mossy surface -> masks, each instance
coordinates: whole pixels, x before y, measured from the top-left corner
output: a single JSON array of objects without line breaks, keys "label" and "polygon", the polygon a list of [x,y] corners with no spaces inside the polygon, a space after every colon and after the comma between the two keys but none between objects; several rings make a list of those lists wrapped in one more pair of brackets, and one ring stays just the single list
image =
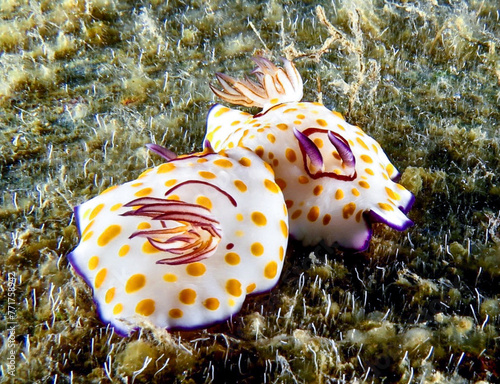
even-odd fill
[{"label": "mossy surface", "polygon": [[[2,320],[0,358],[4,383],[205,382],[348,382],[364,380],[378,382],[495,382],[500,375],[500,280],[500,92],[500,30],[497,1],[297,1],[143,1],[91,0],[25,1],[3,0],[0,12],[0,244]],[[239,76],[251,68],[250,56],[259,52],[274,60],[283,55],[294,61],[305,82],[305,100],[320,100],[377,139],[403,175],[401,183],[417,195],[409,216],[416,224],[403,234],[377,224],[369,251],[357,254],[323,246],[307,249],[291,241],[280,284],[268,294],[250,298],[232,321],[194,332],[172,332],[146,328],[128,338],[120,338],[98,320],[90,290],[69,266],[66,255],[78,242],[71,209],[112,185],[130,180],[162,160],[146,151],[144,144],[153,141],[181,154],[200,149],[207,111],[215,100],[207,85],[217,70]],[[8,344],[9,310],[14,308],[15,342]],[[9,376],[6,361],[11,351],[15,351],[16,375]],[[9,309],[9,277],[15,276],[16,290]]]}]

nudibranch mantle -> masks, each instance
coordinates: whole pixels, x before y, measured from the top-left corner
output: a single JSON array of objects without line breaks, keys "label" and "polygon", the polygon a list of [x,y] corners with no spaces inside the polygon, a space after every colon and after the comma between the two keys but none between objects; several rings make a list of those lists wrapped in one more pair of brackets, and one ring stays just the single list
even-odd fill
[{"label": "nudibranch mantle", "polygon": [[378,143],[359,128],[346,122],[340,113],[331,111],[321,104],[314,102],[302,102],[302,79],[290,61],[283,59],[286,72],[266,60],[258,57],[256,73],[259,84],[250,80],[238,81],[228,76],[216,75],[224,90],[214,92],[221,98],[232,103],[263,108],[261,112],[254,115],[217,104],[208,112],[206,141],[216,152],[225,148],[244,147],[255,152],[274,169],[277,183],[283,191],[289,212],[290,235],[308,245],[313,245],[323,241],[329,245],[336,243],[345,248],[363,250],[368,247],[371,236],[371,222],[382,222],[397,230],[404,230],[413,223],[406,215],[414,200],[413,195],[396,181],[399,174]]},{"label": "nudibranch mantle", "polygon": [[111,188],[76,208],[75,215],[81,238],[79,245],[68,255],[71,264],[93,289],[94,299],[102,320],[113,325],[119,334],[126,335],[146,322],[165,329],[192,329],[222,321],[239,311],[247,294],[268,291],[277,283],[282,269],[288,236],[288,216],[282,192],[275,182],[272,169],[255,154],[243,148],[237,148],[218,154],[209,151],[173,159],[169,151],[149,148],[170,160],[162,165],[146,170],[138,179]]}]

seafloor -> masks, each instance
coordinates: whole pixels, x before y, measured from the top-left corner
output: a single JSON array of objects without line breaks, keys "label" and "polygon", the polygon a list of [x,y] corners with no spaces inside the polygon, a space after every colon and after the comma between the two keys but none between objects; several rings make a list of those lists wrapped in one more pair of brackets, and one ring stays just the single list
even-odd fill
[{"label": "seafloor", "polygon": [[[241,383],[434,382],[445,383],[500,382],[500,325],[500,108],[500,17],[498,0],[344,1],[249,1],[1,0],[0,5],[0,158],[1,180],[0,236],[2,325],[1,368],[3,382],[28,383],[237,382]],[[89,289],[70,267],[66,255],[79,242],[71,209],[110,186],[136,177],[145,169],[161,161],[143,146],[152,141],[182,154],[201,148],[206,112],[215,99],[208,86],[216,71],[239,75],[253,68],[248,58],[255,53],[292,59],[305,80],[305,100],[320,100],[377,139],[403,175],[401,182],[417,196],[409,216],[416,224],[403,234],[378,224],[369,250],[358,254],[324,246],[305,248],[291,241],[279,285],[268,294],[250,298],[233,320],[208,329],[188,333],[146,329],[128,338],[120,338],[98,320]]]}]

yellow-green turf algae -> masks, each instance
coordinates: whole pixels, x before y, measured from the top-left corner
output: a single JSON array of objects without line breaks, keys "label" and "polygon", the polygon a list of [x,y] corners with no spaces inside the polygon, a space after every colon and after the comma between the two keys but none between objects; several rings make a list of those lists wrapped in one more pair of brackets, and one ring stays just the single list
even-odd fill
[{"label": "yellow-green turf algae", "polygon": [[[499,375],[500,300],[500,145],[499,140],[500,26],[497,0],[345,1],[235,1],[3,0],[0,4],[0,247],[2,313],[0,357],[4,383],[94,383],[133,382],[137,383],[266,382],[439,382],[494,381]],[[126,339],[115,335],[98,320],[89,287],[69,267],[66,255],[78,242],[72,208],[111,186],[135,178],[146,168],[162,162],[143,147],[153,141],[181,154],[200,149],[207,110],[216,101],[207,86],[217,70],[239,76],[253,68],[249,57],[260,53],[276,61],[281,55],[293,59],[305,82],[305,100],[321,101],[376,138],[403,175],[401,182],[417,196],[409,216],[416,224],[404,234],[376,224],[370,250],[357,254],[324,247],[305,249],[292,241],[280,283],[271,293],[250,298],[232,321],[205,330],[172,333],[146,328]],[[7,344],[8,273],[16,273],[16,334],[14,349]],[[13,349],[16,362],[15,376],[7,375],[7,359]]]}]

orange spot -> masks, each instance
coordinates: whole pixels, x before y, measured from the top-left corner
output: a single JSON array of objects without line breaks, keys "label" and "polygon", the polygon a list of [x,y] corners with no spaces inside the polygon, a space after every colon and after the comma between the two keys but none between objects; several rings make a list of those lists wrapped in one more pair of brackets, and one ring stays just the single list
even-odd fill
[{"label": "orange spot", "polygon": [[322,119],[317,119],[316,122],[322,127],[326,127],[328,125],[326,121]]},{"label": "orange spot", "polygon": [[118,254],[121,257],[123,257],[127,255],[130,250],[130,246],[126,244],[127,245],[124,245],[119,249]]},{"label": "orange spot", "polygon": [[112,301],[115,295],[115,287],[111,287],[113,288],[108,289],[105,295],[105,302],[108,304]]},{"label": "orange spot", "polygon": [[282,130],[286,130],[288,129],[288,125],[284,123],[280,123],[276,125],[278,129]]},{"label": "orange spot", "polygon": [[256,284],[254,283],[249,284],[246,288],[247,295],[248,294],[249,294],[255,290],[256,288]]},{"label": "orange spot", "polygon": [[309,182],[309,178],[306,176],[301,175],[300,177],[299,175],[298,182],[301,184],[307,184]]},{"label": "orange spot", "polygon": [[92,237],[93,233],[93,231],[88,232],[84,237],[83,235],[82,242],[84,242],[88,240]]},{"label": "orange spot", "polygon": [[266,162],[264,162],[264,165],[265,167],[268,171],[270,173],[274,176],[274,171],[272,167]]},{"label": "orange spot", "polygon": [[379,207],[384,210],[389,211],[394,211],[393,207],[391,205],[384,203],[378,203]]},{"label": "orange spot", "polygon": [[307,219],[311,222],[315,222],[318,219],[320,211],[319,208],[320,207],[314,206],[312,207],[311,207],[307,215]]},{"label": "orange spot", "polygon": [[235,279],[228,279],[226,283],[226,290],[230,295],[238,297],[239,296],[241,296],[242,292],[241,285],[240,281],[239,281]]},{"label": "orange spot", "polygon": [[373,170],[369,168],[365,168],[365,172],[370,175],[373,176],[374,174]]},{"label": "orange spot", "polygon": [[119,303],[115,305],[113,309],[113,314],[116,315],[120,314],[123,310],[123,304]]},{"label": "orange spot", "polygon": [[246,167],[252,166],[251,165],[251,160],[245,157],[242,157],[239,161],[240,164]]},{"label": "orange spot", "polygon": [[373,163],[373,161],[371,157],[365,154],[361,155],[360,157],[364,162],[369,163]]},{"label": "orange spot", "polygon": [[89,220],[93,220],[104,207],[104,204],[99,204],[94,208],[90,214],[89,219]]},{"label": "orange spot", "polygon": [[150,187],[142,189],[138,191],[134,194],[134,195],[138,197],[142,197],[150,195],[152,192],[152,188],[148,188]]},{"label": "orange spot", "polygon": [[225,168],[229,168],[233,167],[233,163],[229,160],[225,159],[218,159],[214,161],[213,164],[218,166],[221,167]]},{"label": "orange spot", "polygon": [[[356,140],[360,146],[362,146],[364,149],[369,150],[369,148],[365,143],[360,137],[357,137]],[[358,133],[357,131],[356,133]]]},{"label": "orange spot", "polygon": [[216,298],[209,298],[203,301],[203,303],[204,307],[210,310],[216,310],[219,308],[220,304],[219,300]]},{"label": "orange spot", "polygon": [[103,283],[106,277],[107,273],[107,269],[106,268],[102,268],[97,274],[95,278],[94,285],[96,289],[100,288],[100,287]]},{"label": "orange spot", "polygon": [[151,224],[147,222],[142,222],[138,224],[137,229],[146,229],[151,228]]},{"label": "orange spot", "polygon": [[355,218],[356,222],[360,222],[361,220],[361,218],[363,211],[361,210],[357,212]]},{"label": "orange spot", "polygon": [[398,183],[395,184],[397,188],[403,191],[407,189],[406,188],[400,184]]},{"label": "orange spot", "polygon": [[225,255],[225,260],[227,264],[232,265],[238,265],[240,262],[240,257],[237,253],[231,252],[230,252]]},{"label": "orange spot", "polygon": [[257,146],[259,147],[256,147],[254,151],[258,156],[262,158],[264,154],[264,148],[261,146]]},{"label": "orange spot", "polygon": [[97,268],[99,261],[99,257],[97,256],[93,256],[89,259],[88,266],[89,270],[93,270]]},{"label": "orange spot", "polygon": [[265,187],[271,192],[273,193],[277,193],[279,192],[279,188],[277,184],[274,182],[268,179],[265,179],[264,182]]},{"label": "orange spot", "polygon": [[344,193],[343,190],[339,189],[338,188],[335,194],[335,198],[336,200],[340,200],[344,197]]},{"label": "orange spot", "polygon": [[157,170],[157,174],[160,174],[167,173],[175,169],[175,164],[171,163],[165,163],[161,165],[160,165]]},{"label": "orange spot", "polygon": [[101,195],[109,192],[117,188],[118,186],[116,185],[114,186],[109,187],[101,193]]},{"label": "orange spot", "polygon": [[195,277],[202,276],[206,271],[206,266],[202,263],[198,262],[194,262],[194,263],[189,264],[186,266],[186,270],[187,274],[188,274]]},{"label": "orange spot", "polygon": [[286,182],[282,179],[281,178],[277,178],[276,180],[276,184],[279,186],[282,191],[286,188]]},{"label": "orange spot", "polygon": [[299,210],[294,211],[292,215],[291,214],[291,219],[294,220],[298,219],[301,215],[302,214],[302,210],[299,209]]},{"label": "orange spot", "polygon": [[149,299],[146,299],[139,301],[136,306],[135,311],[138,314],[145,316],[149,316],[154,313],[155,309],[155,304],[154,300]]},{"label": "orange spot", "polygon": [[322,148],[324,144],[322,139],[318,138],[314,138],[316,139],[313,139],[313,141],[316,145],[318,148]]},{"label": "orange spot", "polygon": [[365,181],[361,180],[363,181],[359,181],[359,183],[358,183],[362,188],[369,189],[370,187],[369,183]]},{"label": "orange spot", "polygon": [[171,180],[167,180],[164,184],[166,187],[170,187],[176,184],[177,182],[177,180],[175,179],[169,179]]},{"label": "orange spot", "polygon": [[356,196],[356,197],[360,195],[360,192],[355,188],[354,187],[351,191],[354,196]]},{"label": "orange spot", "polygon": [[343,116],[340,112],[334,111],[332,111],[333,114],[338,117],[344,120],[345,120]]},{"label": "orange spot", "polygon": [[293,206],[294,202],[293,200],[285,200],[286,207],[289,209],[290,208]]},{"label": "orange spot", "polygon": [[390,177],[395,171],[395,167],[390,163],[386,166],[386,170]]},{"label": "orange spot", "polygon": [[297,157],[295,151],[293,149],[289,148],[288,147],[285,151],[285,157],[286,157],[288,161],[292,163],[296,161]]},{"label": "orange spot", "polygon": [[161,252],[161,251],[153,246],[149,241],[145,241],[143,244],[142,249],[143,252],[147,254],[153,254]]},{"label": "orange spot", "polygon": [[208,209],[212,209],[212,204],[211,200],[207,197],[203,196],[199,196],[198,198],[197,196],[196,202],[197,204],[202,206]]},{"label": "orange spot", "polygon": [[184,289],[179,292],[179,301],[184,304],[189,305],[191,305],[195,303],[197,295],[195,291],[191,289],[187,288],[188,289]]},{"label": "orange spot", "polygon": [[281,262],[284,258],[284,249],[281,245],[280,247],[279,250],[279,256]]},{"label": "orange spot", "polygon": [[264,272],[264,276],[269,279],[273,279],[277,274],[278,266],[276,262],[274,261],[270,261],[265,267]]},{"label": "orange spot", "polygon": [[136,292],[144,287],[146,283],[146,279],[145,275],[141,274],[136,274],[132,276],[127,280],[127,282],[125,288],[126,293],[132,293]]},{"label": "orange spot", "polygon": [[258,226],[264,226],[267,224],[267,220],[265,216],[265,215],[260,212],[254,212],[251,214],[251,218],[255,225],[256,224]]},{"label": "orange spot", "polygon": [[252,244],[250,248],[251,248],[251,253],[255,256],[261,256],[264,252],[264,248],[262,244],[258,242],[256,242]]},{"label": "orange spot", "polygon": [[237,121],[233,121],[231,124],[231,126],[235,126],[241,123],[240,122],[239,120],[235,120]]},{"label": "orange spot", "polygon": [[272,134],[270,132],[267,136],[268,141],[272,143],[274,143],[276,141],[276,137]]},{"label": "orange spot", "polygon": [[281,220],[280,223],[281,228],[283,236],[286,238],[288,237],[288,227],[285,221]]},{"label": "orange spot", "polygon": [[207,171],[199,171],[198,174],[202,177],[206,179],[212,179],[216,178],[216,175],[214,173]]},{"label": "orange spot", "polygon": [[323,217],[322,222],[324,226],[325,224],[325,226],[329,224],[331,220],[331,215],[329,214],[327,214]]},{"label": "orange spot", "polygon": [[348,219],[354,212],[356,208],[356,204],[352,202],[347,204],[343,207],[342,213],[344,219]]},{"label": "orange spot", "polygon": [[169,310],[169,316],[172,318],[176,318],[174,319],[181,318],[183,315],[183,311],[177,308],[176,308]]},{"label": "orange spot", "polygon": [[386,192],[389,197],[395,200],[400,200],[401,196],[397,193],[391,190],[390,188],[386,187],[385,188]]},{"label": "orange spot", "polygon": [[323,187],[322,185],[318,185],[313,189],[313,193],[315,196],[319,196],[323,191]]},{"label": "orange spot", "polygon": [[298,110],[295,108],[289,108],[285,110],[284,109],[283,113],[288,113],[293,112]]},{"label": "orange spot", "polygon": [[163,280],[167,282],[176,282],[177,280],[177,276],[171,273],[166,273],[168,274],[163,275]]},{"label": "orange spot", "polygon": [[239,180],[235,180],[234,183],[234,184],[238,190],[242,192],[246,192],[247,191],[247,187],[245,183],[243,181]]},{"label": "orange spot", "polygon": [[118,203],[114,205],[110,208],[110,211],[115,211],[122,207],[122,205],[124,204]]},{"label": "orange spot", "polygon": [[218,117],[227,112],[231,110],[230,109],[226,107],[224,107],[220,108],[216,113],[215,111],[214,117]]},{"label": "orange spot", "polygon": [[106,245],[119,235],[121,232],[121,226],[114,224],[112,225],[111,225],[103,231],[103,233],[99,236],[97,240],[97,244],[102,247]]}]

